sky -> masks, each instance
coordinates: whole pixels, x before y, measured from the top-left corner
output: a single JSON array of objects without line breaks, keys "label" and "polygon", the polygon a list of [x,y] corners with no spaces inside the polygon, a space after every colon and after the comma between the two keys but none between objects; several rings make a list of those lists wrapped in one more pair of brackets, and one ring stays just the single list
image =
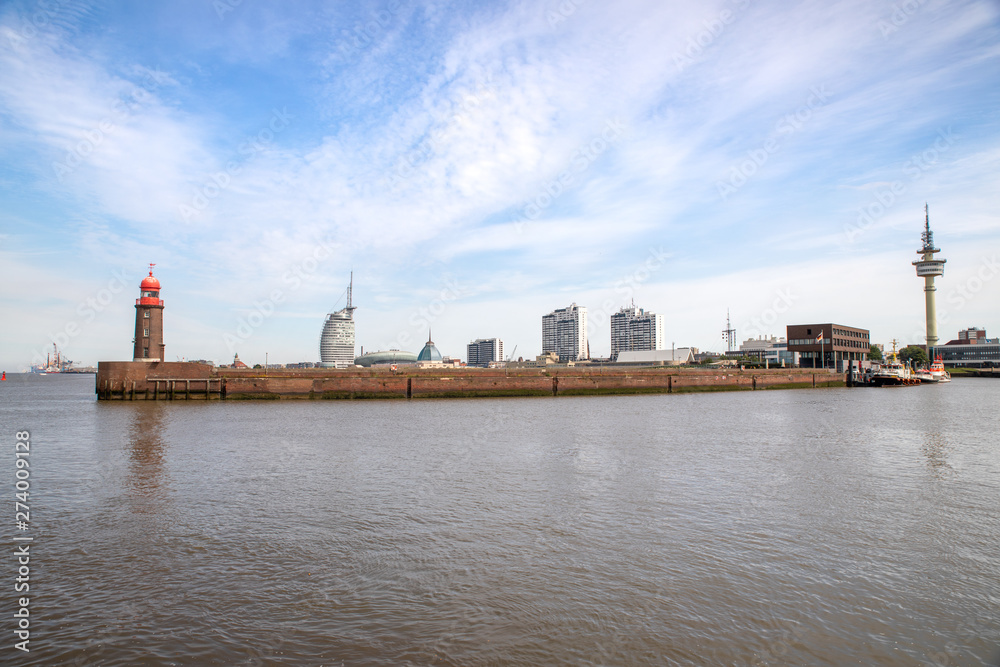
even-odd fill
[{"label": "sky", "polygon": [[561,0],[526,2],[263,2],[256,0],[146,2],[13,1],[0,7],[0,367],[15,372],[42,358],[54,341],[77,364],[131,359],[136,297],[150,262],[163,287],[166,359],[286,363],[316,360],[325,314],[343,307],[352,271],[358,348],[418,351],[430,333],[442,354],[463,358],[472,339],[500,337],[514,358],[540,354],[542,315],[574,303],[589,308],[591,356],[610,354],[610,315],[630,302],[663,316],[667,345],[723,351],[727,312],[738,339],[784,334],[786,324],[829,321],[870,329],[874,342],[924,343],[924,293],[914,268],[927,203],[935,241],[947,263],[937,291],[940,338],[947,341],[971,325],[1000,333],[1000,1],[616,2]]}]

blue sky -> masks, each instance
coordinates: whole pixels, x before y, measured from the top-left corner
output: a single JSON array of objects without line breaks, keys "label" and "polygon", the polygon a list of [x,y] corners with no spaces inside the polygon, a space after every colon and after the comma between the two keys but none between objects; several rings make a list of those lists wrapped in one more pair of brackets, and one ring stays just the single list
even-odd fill
[{"label": "blue sky", "polygon": [[418,351],[429,327],[443,354],[464,357],[467,341],[499,335],[518,357],[540,353],[542,314],[574,302],[590,308],[592,355],[610,353],[608,316],[629,301],[664,316],[668,342],[719,351],[728,308],[739,338],[784,333],[785,324],[828,320],[871,329],[874,341],[923,342],[923,291],[913,267],[926,203],[947,270],[938,283],[939,329],[945,341],[969,325],[1000,336],[1000,3],[980,2],[602,2],[587,0],[517,3],[268,3],[252,0],[93,4],[49,0],[3,4],[0,19],[0,366],[22,369],[54,340],[79,363],[129,358],[138,285],[150,261],[164,287],[167,357],[283,362],[316,360],[324,314],[339,307],[352,269],[359,347]]}]

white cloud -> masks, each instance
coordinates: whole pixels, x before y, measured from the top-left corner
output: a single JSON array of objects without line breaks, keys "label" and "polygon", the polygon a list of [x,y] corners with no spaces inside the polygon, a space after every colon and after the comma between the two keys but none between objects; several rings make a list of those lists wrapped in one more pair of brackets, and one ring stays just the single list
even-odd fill
[{"label": "white cloud", "polygon": [[[997,133],[992,118],[998,50],[995,6],[983,2],[925,3],[897,32],[882,36],[879,10],[864,2],[805,2],[777,7],[740,2],[671,5],[638,3],[491,6],[462,14],[444,6],[391,15],[362,48],[344,50],[342,34],[369,19],[368,12],[321,11],[311,24],[287,9],[269,18],[247,6],[210,25],[192,11],[170,19],[180,29],[177,50],[158,71],[149,51],[73,34],[72,23],[0,50],[0,110],[8,122],[0,137],[17,170],[0,178],[0,189],[14,204],[3,230],[30,248],[46,245],[43,235],[14,221],[34,217],[86,253],[89,276],[111,263],[157,261],[170,279],[179,347],[216,346],[240,313],[276,287],[288,290],[289,301],[248,344],[253,348],[274,327],[299,354],[313,353],[322,313],[341,290],[352,265],[367,275],[366,337],[391,339],[432,296],[440,277],[451,273],[474,287],[441,318],[443,342],[458,347],[485,313],[505,313],[499,322],[531,350],[538,316],[567,301],[601,303],[650,246],[668,247],[676,258],[641,291],[647,309],[670,312],[682,343],[710,347],[725,303],[752,302],[791,275],[844,286],[845,291],[813,292],[807,300],[891,326],[863,290],[890,247],[914,245],[923,200],[931,200],[932,220],[958,261],[980,262],[962,250],[974,239],[987,246],[997,240]],[[237,127],[264,133],[270,120],[240,107],[240,100],[261,98],[261,109],[291,101],[289,126],[250,152],[240,150]],[[850,239],[844,231],[879,191],[901,179],[906,188],[875,222]],[[904,172],[906,161],[932,144],[936,130],[952,125],[959,138],[916,178]],[[300,68],[279,93],[247,83],[245,73],[293,62]],[[726,200],[717,187],[771,139],[778,146]],[[303,267],[321,239],[338,247],[295,291],[283,277]],[[782,119],[801,110],[817,88],[830,91],[794,128],[780,130]],[[87,153],[60,183],[50,165],[84,149]],[[581,162],[611,121],[626,130]],[[196,102],[209,81],[224,88],[209,112]],[[26,183],[49,198],[41,207],[24,194]],[[538,213],[517,226],[513,220],[534,202]],[[255,50],[255,42],[270,22],[280,27]],[[199,50],[192,37],[220,28]],[[901,284],[888,292],[899,300],[913,287]],[[2,29],[17,31],[16,19],[8,12]],[[7,292],[2,303],[19,303],[22,292]],[[35,297],[54,287],[42,280]],[[551,189],[569,171],[571,183]]]}]

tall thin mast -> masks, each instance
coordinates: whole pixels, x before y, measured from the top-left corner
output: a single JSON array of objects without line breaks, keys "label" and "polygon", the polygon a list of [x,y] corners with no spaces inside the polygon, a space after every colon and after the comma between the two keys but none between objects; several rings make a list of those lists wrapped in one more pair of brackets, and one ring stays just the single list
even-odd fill
[{"label": "tall thin mast", "polygon": [[727,314],[726,329],[722,333],[723,339],[727,341],[727,351],[730,352],[733,350],[733,345],[735,341],[736,331],[731,327],[729,310],[727,307]]}]

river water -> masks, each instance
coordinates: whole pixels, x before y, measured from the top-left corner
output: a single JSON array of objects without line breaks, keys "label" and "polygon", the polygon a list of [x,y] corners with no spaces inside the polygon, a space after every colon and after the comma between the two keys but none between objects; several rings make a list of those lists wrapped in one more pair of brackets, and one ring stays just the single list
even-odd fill
[{"label": "river water", "polygon": [[[0,465],[9,514],[0,537],[13,554],[15,533],[31,536],[30,654],[14,650],[15,558],[4,558],[0,586],[0,662],[5,664],[162,665],[953,665],[996,664],[1000,647],[1000,381],[958,378],[949,385],[874,389],[817,389],[685,395],[509,399],[275,402],[95,402],[93,376],[11,376],[0,387],[0,426],[7,444]],[[18,429],[30,430],[30,531],[14,530],[14,437]]]}]

